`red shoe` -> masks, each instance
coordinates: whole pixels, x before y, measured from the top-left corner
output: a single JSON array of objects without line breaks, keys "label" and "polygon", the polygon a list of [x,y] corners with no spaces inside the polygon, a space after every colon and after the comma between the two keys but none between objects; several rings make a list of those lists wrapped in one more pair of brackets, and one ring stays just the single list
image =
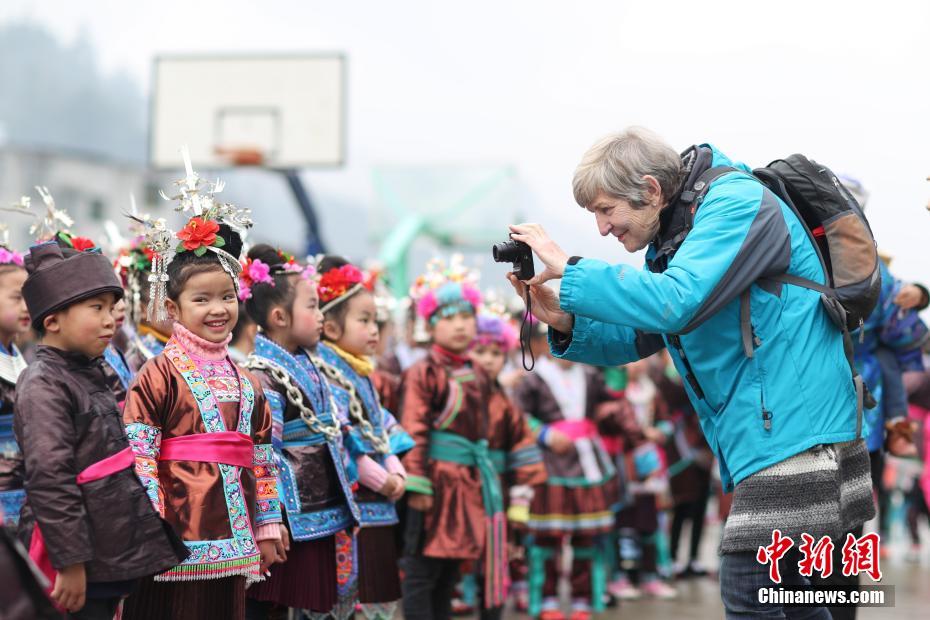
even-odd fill
[{"label": "red shoe", "polygon": [[591,611],[578,609],[571,612],[570,620],[591,620]]},{"label": "red shoe", "polygon": [[565,615],[561,610],[557,609],[551,609],[547,610],[543,610],[539,616],[539,620],[565,620]]},{"label": "red shoe", "polygon": [[474,608],[466,603],[462,600],[458,598],[454,598],[452,601],[451,611],[452,615],[457,616],[471,615],[474,611]]}]

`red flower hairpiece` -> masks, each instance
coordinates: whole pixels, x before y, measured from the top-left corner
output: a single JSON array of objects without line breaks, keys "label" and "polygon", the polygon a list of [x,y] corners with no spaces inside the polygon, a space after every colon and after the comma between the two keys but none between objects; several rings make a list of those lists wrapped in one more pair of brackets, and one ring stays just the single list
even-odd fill
[{"label": "red flower hairpiece", "polygon": [[74,249],[81,252],[94,249],[98,246],[90,239],[85,237],[75,236],[63,231],[58,233],[59,238]]},{"label": "red flower hairpiece", "polygon": [[356,286],[361,285],[368,290],[372,289],[374,281],[354,265],[347,264],[340,267],[331,269],[320,277],[318,285],[318,291],[320,302],[324,305],[346,294]]},{"label": "red flower hairpiece", "polygon": [[218,234],[220,226],[216,221],[193,216],[185,226],[175,235],[182,241],[178,245],[176,252],[193,251],[198,257],[206,253],[208,247],[222,248],[226,243]]}]

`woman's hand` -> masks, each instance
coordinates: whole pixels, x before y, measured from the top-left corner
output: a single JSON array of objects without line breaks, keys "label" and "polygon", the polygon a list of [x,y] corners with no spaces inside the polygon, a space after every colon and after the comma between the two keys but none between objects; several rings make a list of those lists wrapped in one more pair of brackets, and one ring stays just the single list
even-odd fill
[{"label": "woman's hand", "polygon": [[534,253],[545,266],[544,271],[528,281],[529,285],[538,285],[553,279],[558,279],[563,276],[569,257],[547,234],[539,224],[527,223],[510,226],[511,238],[516,241],[520,241],[530,246]]},{"label": "woman's hand", "polygon": [[527,284],[517,279],[513,273],[508,273],[508,279],[520,298],[524,299],[528,288],[532,299],[532,314],[540,321],[550,326],[561,333],[568,334],[572,333],[574,322],[574,316],[560,309],[558,293],[546,285],[531,285],[527,287]]}]

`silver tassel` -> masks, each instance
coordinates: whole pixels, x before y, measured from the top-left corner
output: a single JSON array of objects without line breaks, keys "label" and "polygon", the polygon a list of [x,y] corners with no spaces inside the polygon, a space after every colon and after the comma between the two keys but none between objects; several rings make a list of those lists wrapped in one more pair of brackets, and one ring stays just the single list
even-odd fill
[{"label": "silver tassel", "polygon": [[148,279],[150,283],[150,297],[147,315],[149,321],[155,324],[163,322],[167,320],[166,304],[168,275],[167,274],[167,262],[163,256],[157,253],[153,256],[152,263],[152,269]]}]

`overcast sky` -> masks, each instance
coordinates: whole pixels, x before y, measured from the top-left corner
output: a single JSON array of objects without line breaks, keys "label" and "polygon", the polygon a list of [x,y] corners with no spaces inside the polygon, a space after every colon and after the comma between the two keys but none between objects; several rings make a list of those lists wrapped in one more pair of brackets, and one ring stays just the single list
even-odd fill
[{"label": "overcast sky", "polygon": [[585,148],[605,133],[636,123],[652,128],[680,149],[697,142],[712,142],[734,158],[756,166],[793,152],[803,152],[837,171],[859,177],[872,193],[868,214],[881,247],[895,256],[893,270],[900,277],[930,279],[925,258],[930,239],[930,215],[923,207],[930,197],[930,140],[930,3],[885,1],[679,2],[524,2],[475,0],[456,4],[438,2],[222,1],[161,0],[157,2],[2,0],[0,20],[29,19],[43,24],[69,42],[83,32],[92,40],[107,71],[127,71],[148,91],[152,55],[170,52],[344,51],[349,58],[349,161],[346,169],[309,174],[313,186],[352,202],[375,205],[370,171],[374,164],[457,162],[514,165],[534,204],[534,219],[544,223],[569,253],[637,263],[615,241],[598,238],[592,218],[573,204],[570,185],[572,171]]}]

